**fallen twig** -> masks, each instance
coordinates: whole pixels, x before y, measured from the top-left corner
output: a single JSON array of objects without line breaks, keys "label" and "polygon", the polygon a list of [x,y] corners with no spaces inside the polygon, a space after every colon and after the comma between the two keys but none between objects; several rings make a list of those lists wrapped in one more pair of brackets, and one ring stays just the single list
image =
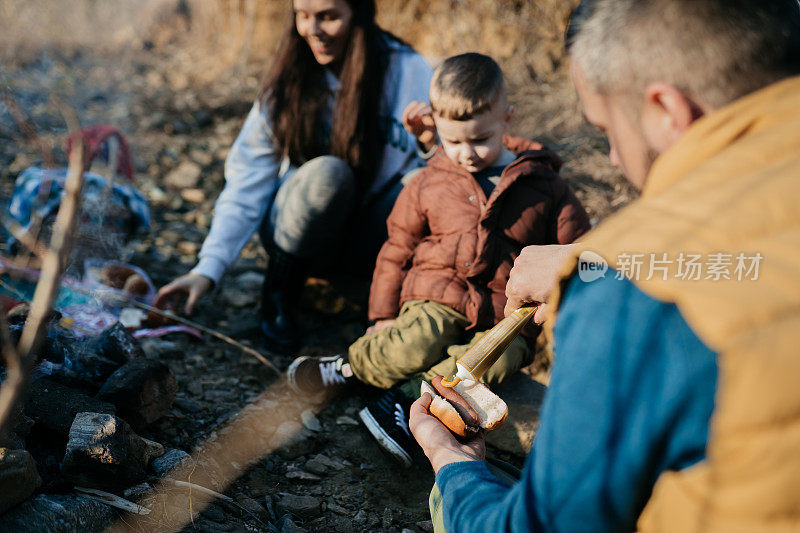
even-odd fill
[{"label": "fallen twig", "polygon": [[187,488],[204,494],[230,503],[234,503],[234,499],[223,494],[194,483],[172,479],[166,480],[167,481],[179,487]]},{"label": "fallen twig", "polygon": [[74,490],[89,498],[106,504],[113,507],[126,511],[141,515],[147,515],[151,513],[151,509],[135,504],[135,503],[110,493],[96,489],[75,486]]}]

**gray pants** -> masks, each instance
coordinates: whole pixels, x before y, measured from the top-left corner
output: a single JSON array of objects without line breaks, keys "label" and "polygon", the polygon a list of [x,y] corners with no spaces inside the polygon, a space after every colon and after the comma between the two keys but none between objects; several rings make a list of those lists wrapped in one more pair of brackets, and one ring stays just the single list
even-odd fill
[{"label": "gray pants", "polygon": [[350,167],[339,158],[328,155],[315,158],[300,166],[279,188],[265,217],[260,233],[264,245],[272,242],[288,253],[304,259],[313,259],[323,265],[334,266],[355,273],[371,276],[375,258],[386,237],[386,220],[403,185],[416,171],[412,172],[380,195],[365,202],[359,202],[354,177]]}]

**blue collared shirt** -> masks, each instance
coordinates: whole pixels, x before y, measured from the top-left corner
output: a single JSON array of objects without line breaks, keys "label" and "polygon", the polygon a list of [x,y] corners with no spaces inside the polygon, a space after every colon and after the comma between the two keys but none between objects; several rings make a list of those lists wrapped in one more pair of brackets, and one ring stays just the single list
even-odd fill
[{"label": "blue collared shirt", "polygon": [[569,284],[555,328],[555,360],[551,382],[542,410],[540,427],[519,482],[510,487],[492,475],[484,462],[471,461],[448,465],[440,470],[435,480],[443,496],[445,526],[448,532],[553,531],[632,531],[659,475],[664,471],[684,469],[704,459],[717,381],[716,355],[697,338],[674,304],[661,302],[646,295],[626,279],[616,279],[612,270],[602,279],[586,283],[575,277]]}]

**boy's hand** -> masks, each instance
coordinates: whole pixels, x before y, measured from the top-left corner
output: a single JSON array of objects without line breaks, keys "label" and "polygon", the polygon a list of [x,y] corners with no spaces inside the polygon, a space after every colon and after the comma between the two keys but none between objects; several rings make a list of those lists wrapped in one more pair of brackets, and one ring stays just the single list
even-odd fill
[{"label": "boy's hand", "polygon": [[429,152],[436,144],[436,129],[431,108],[429,104],[419,101],[412,101],[405,109],[403,113],[402,122],[405,129],[411,134],[415,136],[420,144]]},{"label": "boy's hand", "polygon": [[395,323],[396,319],[385,319],[376,321],[376,323],[368,328],[367,327],[366,334],[371,334],[376,333],[386,328],[391,327]]}]

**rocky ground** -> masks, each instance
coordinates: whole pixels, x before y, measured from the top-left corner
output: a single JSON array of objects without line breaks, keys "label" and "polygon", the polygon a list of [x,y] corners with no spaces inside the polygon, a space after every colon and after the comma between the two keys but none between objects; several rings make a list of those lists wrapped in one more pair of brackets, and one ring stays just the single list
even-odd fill
[{"label": "rocky ground", "polygon": [[[427,497],[434,476],[423,462],[405,471],[384,454],[357,421],[357,412],[371,396],[369,390],[337,399],[313,416],[287,416],[285,406],[293,401],[268,368],[238,349],[209,337],[201,341],[182,334],[144,341],[145,352],[167,363],[178,380],[180,390],[170,414],[149,427],[142,435],[174,449],[190,452],[199,446],[213,454],[213,461],[233,463],[232,476],[214,481],[235,503],[219,501],[204,510],[186,529],[201,531],[428,531]],[[30,115],[43,141],[58,147],[63,145],[64,122],[48,98],[55,94],[76,109],[83,124],[108,123],[118,127],[129,137],[134,157],[137,184],[150,201],[153,217],[151,232],[143,232],[116,257],[143,268],[159,286],[191,268],[210,223],[214,199],[223,186],[223,162],[258,89],[257,73],[240,72],[199,87],[177,65],[186,60],[177,49],[150,54],[118,52],[112,55],[77,53],[65,57],[53,52],[38,54],[27,62],[0,69],[0,81]],[[362,334],[367,325],[364,305],[368,285],[345,277],[332,284],[315,278],[308,281],[300,306],[305,339],[303,353],[313,355],[337,353]],[[269,354],[269,347],[260,340],[256,309],[266,256],[254,238],[218,289],[200,303],[193,319]],[[288,444],[249,465],[239,464],[212,440],[224,432],[228,422],[249,403],[261,400],[260,423],[267,429],[279,420],[286,425],[265,432],[297,433]],[[16,176],[27,166],[41,162],[40,147],[23,137],[4,108],[0,109],[0,194],[8,199]],[[573,182],[596,220],[627,199],[627,190],[611,177],[595,184],[582,166],[573,164]],[[519,465],[525,450],[498,444],[490,452]],[[566,153],[597,157],[597,138],[592,147],[575,141],[565,141]],[[284,370],[292,358],[270,354],[272,363]],[[63,151],[56,149],[56,156],[63,163]]]}]

